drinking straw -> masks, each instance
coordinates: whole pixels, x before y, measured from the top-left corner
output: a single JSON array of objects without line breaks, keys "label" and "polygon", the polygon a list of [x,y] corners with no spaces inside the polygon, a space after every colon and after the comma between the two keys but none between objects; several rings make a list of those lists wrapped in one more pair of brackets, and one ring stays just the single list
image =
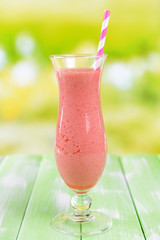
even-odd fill
[{"label": "drinking straw", "polygon": [[97,55],[96,59],[94,63],[94,70],[95,70],[99,69],[101,61],[100,55],[104,54],[103,53],[104,47],[106,36],[107,31],[108,27],[109,19],[110,15],[110,11],[109,10],[105,10],[104,15],[102,26],[100,38],[99,42]]}]

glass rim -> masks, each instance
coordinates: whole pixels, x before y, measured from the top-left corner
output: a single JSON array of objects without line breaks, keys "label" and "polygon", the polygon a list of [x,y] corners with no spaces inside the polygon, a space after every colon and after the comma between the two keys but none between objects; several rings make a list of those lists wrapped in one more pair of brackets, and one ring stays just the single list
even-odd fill
[{"label": "glass rim", "polygon": [[[54,54],[56,55],[51,55],[48,57],[53,58],[61,59],[64,58],[96,58],[96,56],[97,58],[97,54]],[[106,57],[109,55],[107,54],[101,54],[103,55],[98,55],[100,57]]]}]

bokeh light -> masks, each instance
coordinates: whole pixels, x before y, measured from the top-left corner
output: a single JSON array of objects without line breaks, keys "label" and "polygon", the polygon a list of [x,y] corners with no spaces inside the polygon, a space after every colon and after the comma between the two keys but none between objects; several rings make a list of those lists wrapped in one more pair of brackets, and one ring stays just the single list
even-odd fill
[{"label": "bokeh light", "polygon": [[33,51],[35,46],[35,42],[34,42],[33,38],[26,34],[21,34],[23,33],[19,34],[16,38],[16,43],[15,41],[17,52],[19,53],[23,56],[29,56],[31,55]]},{"label": "bokeh light", "polygon": [[116,62],[109,66],[107,70],[107,74],[106,78],[108,82],[109,81],[118,88],[122,90],[126,90],[131,88],[133,83],[134,77],[134,73],[131,67],[128,65],[122,62]]},{"label": "bokeh light", "polygon": [[1,71],[6,64],[7,60],[6,52],[1,48],[0,49],[0,69]]},{"label": "bokeh light", "polygon": [[37,68],[35,67],[33,63],[26,61],[22,61],[13,66],[11,73],[13,83],[21,87],[26,87],[26,86],[34,84],[34,83],[36,79],[37,72]]}]

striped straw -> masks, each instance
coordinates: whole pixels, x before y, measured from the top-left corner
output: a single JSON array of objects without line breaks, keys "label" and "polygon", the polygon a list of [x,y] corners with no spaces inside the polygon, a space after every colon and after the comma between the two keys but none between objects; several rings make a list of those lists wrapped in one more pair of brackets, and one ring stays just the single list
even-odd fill
[{"label": "striped straw", "polygon": [[96,59],[94,63],[94,70],[95,70],[99,69],[101,61],[100,55],[104,54],[103,53],[104,47],[106,36],[107,31],[108,27],[109,19],[110,15],[110,11],[109,10],[105,10],[104,15],[104,16],[101,32],[100,39],[98,49],[97,55]]}]

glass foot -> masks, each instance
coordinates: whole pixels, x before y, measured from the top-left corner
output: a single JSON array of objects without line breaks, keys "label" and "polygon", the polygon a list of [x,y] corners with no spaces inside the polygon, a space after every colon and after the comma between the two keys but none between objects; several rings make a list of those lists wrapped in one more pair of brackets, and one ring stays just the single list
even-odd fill
[{"label": "glass foot", "polygon": [[65,214],[61,214],[53,218],[52,223],[51,221],[51,226],[55,229],[63,233],[74,235],[90,235],[100,233],[102,232],[110,229],[112,225],[112,220],[106,215],[102,213],[94,211],[91,211],[90,216],[93,216],[89,218],[88,217],[88,221],[83,221],[83,218],[79,218],[79,220],[74,221],[72,213]]}]

